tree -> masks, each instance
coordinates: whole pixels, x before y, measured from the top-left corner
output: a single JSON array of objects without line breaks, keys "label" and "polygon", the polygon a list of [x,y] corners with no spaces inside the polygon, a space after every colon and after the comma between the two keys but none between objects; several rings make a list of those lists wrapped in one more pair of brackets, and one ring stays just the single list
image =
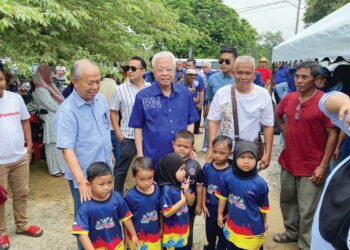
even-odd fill
[{"label": "tree", "polygon": [[275,33],[269,31],[260,34],[257,39],[259,45],[258,48],[253,56],[257,59],[261,58],[263,56],[267,58],[271,63],[272,53],[272,49],[276,46],[284,41],[281,30]]},{"label": "tree", "polygon": [[134,54],[148,57],[155,51],[166,48],[166,44],[179,44],[189,40],[196,42],[199,37],[199,32],[193,31],[187,26],[179,22],[178,15],[165,7],[161,0],[116,0],[112,1],[100,0],[89,1],[67,0],[63,1],[55,0],[0,0],[0,58],[7,58],[23,72],[28,74],[30,65],[35,63],[62,64],[69,66],[76,60],[82,58],[89,58],[103,65],[110,64],[115,60],[125,61]]},{"label": "tree", "polygon": [[350,2],[350,0],[338,0],[334,1],[328,0],[307,0],[307,7],[304,16],[304,21],[306,25],[307,26],[308,26],[316,22],[334,11],[346,4]]}]

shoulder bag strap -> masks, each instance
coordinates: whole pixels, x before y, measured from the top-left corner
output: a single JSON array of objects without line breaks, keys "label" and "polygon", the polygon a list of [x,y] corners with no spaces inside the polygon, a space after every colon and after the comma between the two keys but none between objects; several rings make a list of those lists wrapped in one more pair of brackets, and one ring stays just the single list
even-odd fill
[{"label": "shoulder bag strap", "polygon": [[234,135],[235,141],[235,142],[239,141],[239,126],[238,119],[237,104],[235,92],[235,88],[233,85],[231,88],[231,97],[232,107],[233,117],[234,129],[235,137]]}]

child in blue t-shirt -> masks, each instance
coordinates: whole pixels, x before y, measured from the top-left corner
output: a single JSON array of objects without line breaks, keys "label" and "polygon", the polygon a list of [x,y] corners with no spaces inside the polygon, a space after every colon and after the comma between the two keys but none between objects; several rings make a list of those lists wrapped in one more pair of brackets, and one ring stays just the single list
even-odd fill
[{"label": "child in blue t-shirt", "polygon": [[161,188],[161,193],[160,204],[164,218],[163,227],[163,249],[168,249],[187,250],[188,237],[189,233],[189,214],[187,205],[191,206],[194,201],[194,195],[190,192],[189,185],[189,179],[184,178],[186,177],[185,162],[181,157],[175,153],[170,153],[159,160],[158,167],[158,183]]},{"label": "child in blue t-shirt", "polygon": [[[253,142],[243,140],[236,143],[234,154],[234,159],[231,170],[225,173],[221,178],[221,184],[216,195],[219,199],[218,223],[221,228],[223,228],[224,234],[227,240],[227,250],[254,249],[259,249],[263,244],[266,238],[266,214],[269,210],[268,193],[268,186],[264,179],[258,175],[257,162],[259,151],[257,145]],[[228,200],[228,213],[226,217],[226,221],[224,224],[224,211],[226,206]]]},{"label": "child in blue t-shirt", "polygon": [[212,146],[212,151],[213,163],[206,163],[202,169],[204,178],[203,179],[203,211],[205,218],[206,226],[206,230],[207,244],[205,249],[209,250],[222,249],[226,249],[226,240],[223,233],[222,229],[218,226],[217,222],[218,206],[218,199],[215,194],[218,190],[220,183],[220,178],[227,172],[231,170],[230,165],[228,161],[232,150],[232,140],[228,136],[220,135],[213,140]]},{"label": "child in blue t-shirt", "polygon": [[132,215],[126,203],[119,193],[115,192],[112,192],[113,184],[112,186],[113,180],[111,169],[106,163],[98,162],[90,165],[87,171],[87,179],[91,188],[92,194],[92,199],[82,203],[76,216],[72,229],[72,234],[79,236],[80,241],[85,249],[93,249],[124,250],[123,237],[122,229],[120,223],[121,221],[130,234],[133,244],[138,246],[138,239],[132,222],[130,219]]},{"label": "child in blue t-shirt", "polygon": [[197,215],[201,215],[202,211],[202,201],[203,179],[203,175],[202,171],[201,166],[196,160],[190,158],[192,152],[194,148],[194,134],[186,130],[183,130],[176,133],[173,143],[174,152],[178,154],[185,161],[186,169],[186,178],[190,178],[190,189],[194,192],[196,199],[192,206],[189,206],[190,230],[188,240],[188,248],[191,249],[193,242],[193,231],[195,216]]},{"label": "child in blue t-shirt", "polygon": [[[135,161],[132,167],[132,172],[133,178],[136,184],[133,188],[128,191],[125,197],[126,202],[133,215],[132,220],[136,231],[139,244],[138,249],[149,250],[161,250],[161,236],[159,215],[160,209],[160,205],[159,201],[160,195],[160,189],[154,182],[154,173],[155,173],[152,160],[146,157],[138,157]],[[129,236],[125,235],[125,239],[126,245],[129,245],[131,249],[135,249],[129,243]]]}]

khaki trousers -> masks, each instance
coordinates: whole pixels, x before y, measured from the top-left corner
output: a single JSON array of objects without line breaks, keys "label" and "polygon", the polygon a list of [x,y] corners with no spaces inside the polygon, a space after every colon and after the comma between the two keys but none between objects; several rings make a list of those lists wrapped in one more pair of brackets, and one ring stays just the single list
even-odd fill
[{"label": "khaki trousers", "polygon": [[[27,153],[23,158],[16,162],[9,164],[0,165],[0,185],[6,188],[8,187],[8,183],[11,188],[13,196],[13,210],[15,223],[18,231],[21,231],[23,227],[27,224],[27,203],[28,191],[29,169],[29,156]],[[5,220],[5,206],[6,202],[0,206],[0,235],[6,232],[7,228]]]},{"label": "khaki trousers", "polygon": [[321,193],[323,189],[323,185],[316,185],[307,177],[296,177],[291,174],[282,168],[280,178],[281,182],[280,203],[282,213],[287,236],[288,238],[297,239],[299,247],[306,250],[310,249],[311,239],[311,231],[313,219],[320,197]]}]

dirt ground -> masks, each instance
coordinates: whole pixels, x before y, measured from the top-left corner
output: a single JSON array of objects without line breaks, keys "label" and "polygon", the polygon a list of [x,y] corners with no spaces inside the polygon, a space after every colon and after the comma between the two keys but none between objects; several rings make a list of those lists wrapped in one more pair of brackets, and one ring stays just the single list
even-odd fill
[{"label": "dirt ground", "polygon": [[[12,250],[23,250],[32,249],[39,250],[43,249],[58,250],[65,249],[70,250],[76,249],[76,239],[70,234],[70,230],[73,220],[73,204],[71,195],[67,181],[63,177],[59,178],[52,177],[48,174],[45,161],[38,161],[30,166],[30,189],[28,209],[29,222],[41,226],[45,232],[41,238],[34,238],[16,235],[15,230],[11,205],[12,201],[11,197],[7,202],[6,206],[6,219],[8,223],[8,233],[10,240]],[[277,137],[275,140],[274,149],[271,166],[260,174],[268,181],[270,192],[270,207],[271,211],[268,215],[269,233],[268,239],[264,245],[264,249],[285,250],[293,250],[298,249],[297,245],[293,243],[287,244],[277,244],[272,241],[272,234],[283,231],[283,223],[279,205],[279,196],[280,184],[279,179],[280,167],[276,162],[280,150]],[[205,238],[204,221],[202,217],[196,217],[194,233],[194,245],[193,249],[197,250],[202,249]],[[200,151],[203,139],[203,135],[196,135],[196,146],[200,163],[204,163],[204,154]],[[128,178],[126,187],[132,187],[132,183],[131,178]]]}]

